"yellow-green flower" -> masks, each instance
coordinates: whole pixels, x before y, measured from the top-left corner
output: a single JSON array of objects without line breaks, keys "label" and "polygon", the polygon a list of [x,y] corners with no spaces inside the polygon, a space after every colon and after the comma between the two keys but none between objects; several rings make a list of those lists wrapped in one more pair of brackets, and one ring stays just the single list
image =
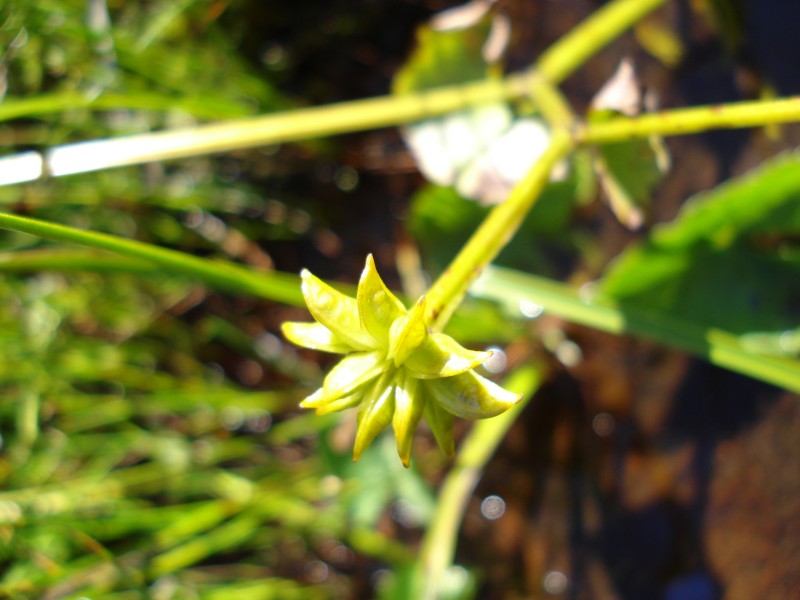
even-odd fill
[{"label": "yellow-green flower", "polygon": [[413,434],[423,414],[443,452],[450,454],[454,451],[453,416],[471,419],[487,418],[502,413],[520,400],[519,396],[500,387],[471,370],[490,357],[491,352],[475,352],[464,348],[448,335],[429,331],[425,321],[425,300],[423,296],[410,311],[387,288],[378,274],[371,254],[360,279],[355,299],[335,290],[306,270],[302,272],[302,291],[309,310],[316,323],[288,322],[281,327],[287,339],[302,347],[345,355],[325,378],[322,387],[302,401],[301,407],[315,409],[320,415],[359,406],[358,425],[354,448],[355,461],[380,432],[391,423],[395,433],[399,456],[405,467],[409,464]]}]

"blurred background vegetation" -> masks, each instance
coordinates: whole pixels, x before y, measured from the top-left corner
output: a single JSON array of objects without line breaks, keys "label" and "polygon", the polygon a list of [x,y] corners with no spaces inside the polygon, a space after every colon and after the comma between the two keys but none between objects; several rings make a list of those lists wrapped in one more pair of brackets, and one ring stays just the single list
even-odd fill
[{"label": "blurred background vegetation", "polygon": [[[303,309],[212,289],[138,263],[111,260],[3,230],[0,243],[0,597],[14,598],[403,598],[400,580],[432,515],[437,489],[450,464],[426,432],[416,442],[412,469],[401,467],[390,438],[351,463],[352,416],[302,414],[296,403],[317,385],[330,358],[286,345],[278,332],[281,321],[307,318]],[[555,318],[513,319],[491,302],[470,300],[454,325],[464,343],[503,348],[501,371],[536,360],[550,365],[552,375],[508,436],[469,503],[459,545],[454,597],[649,599],[786,598],[800,585],[793,563],[800,549],[783,531],[797,520],[797,397],[651,343],[589,330]],[[459,3],[433,0],[282,1],[234,0],[10,0],[0,3],[0,141],[5,153],[386,94],[392,77],[413,49],[415,29],[435,12]],[[323,277],[352,283],[370,251],[393,288],[417,289],[443,268],[489,210],[446,188],[424,184],[398,131],[380,131],[0,187],[2,210],[267,269],[297,273],[303,266]],[[625,55],[635,56],[646,84],[658,91],[665,106],[729,101],[771,93],[797,94],[799,77],[785,58],[798,41],[787,39],[779,1],[763,14],[748,3],[674,2],[590,63],[563,87],[577,108],[583,108]],[[622,227],[608,208],[572,179],[554,186],[501,259],[502,264],[579,285],[595,278],[638,234]],[[797,128],[782,132],[726,132],[670,141],[675,167],[648,207],[651,222],[671,221],[686,198],[797,144]],[[520,68],[603,3],[588,0],[500,2],[514,24],[507,65]],[[776,302],[797,323],[797,285],[785,283],[781,264],[755,301]],[[744,259],[715,284],[716,296],[690,296],[710,323],[733,290]],[[755,242],[770,249],[797,232],[774,216]],[[643,292],[648,303],[665,301],[660,287]],[[499,516],[485,508],[488,497],[503,503]],[[623,299],[630,290],[621,274],[615,281]],[[695,272],[677,283],[700,287]],[[768,565],[756,572],[742,568],[756,561]]]}]

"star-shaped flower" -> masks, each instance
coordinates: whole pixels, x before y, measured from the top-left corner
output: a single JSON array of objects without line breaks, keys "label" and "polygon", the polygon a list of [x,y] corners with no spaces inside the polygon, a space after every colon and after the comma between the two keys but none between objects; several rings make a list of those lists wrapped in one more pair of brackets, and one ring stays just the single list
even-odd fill
[{"label": "star-shaped flower", "polygon": [[409,464],[413,434],[423,414],[443,452],[450,454],[454,451],[453,416],[471,419],[487,418],[500,414],[518,402],[521,398],[475,373],[472,369],[486,360],[492,353],[469,351],[446,334],[429,331],[425,319],[425,300],[424,295],[410,310],[383,284],[370,254],[360,279],[355,299],[332,288],[306,270],[301,273],[303,294],[310,312],[316,322],[287,322],[281,327],[286,338],[296,344],[310,349],[346,355],[325,377],[322,387],[301,402],[302,407],[315,409],[318,415],[359,406],[358,425],[354,448],[355,461],[380,432],[391,423],[395,433],[399,456],[405,467]]}]

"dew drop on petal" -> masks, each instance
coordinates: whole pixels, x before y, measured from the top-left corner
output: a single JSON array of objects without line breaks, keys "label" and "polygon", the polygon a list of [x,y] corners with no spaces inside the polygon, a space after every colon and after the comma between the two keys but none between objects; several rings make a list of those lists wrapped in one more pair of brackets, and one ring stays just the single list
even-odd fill
[{"label": "dew drop on petal", "polygon": [[507,368],[508,364],[507,356],[503,349],[496,346],[493,346],[486,349],[492,353],[488,359],[483,362],[481,366],[490,373],[495,374],[503,372]]}]

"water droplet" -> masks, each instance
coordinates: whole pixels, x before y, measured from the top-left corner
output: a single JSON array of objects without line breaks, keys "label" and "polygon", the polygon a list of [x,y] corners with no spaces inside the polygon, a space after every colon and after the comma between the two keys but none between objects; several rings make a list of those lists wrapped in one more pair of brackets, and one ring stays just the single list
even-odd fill
[{"label": "water droplet", "polygon": [[543,306],[527,300],[520,300],[519,305],[519,309],[524,317],[533,319],[537,318],[543,314],[544,310]]},{"label": "water droplet", "polygon": [[244,412],[239,407],[233,406],[225,406],[220,412],[219,417],[222,427],[230,431],[238,430],[244,422],[245,418]]},{"label": "water droplet", "polygon": [[565,592],[569,582],[567,576],[562,572],[555,570],[550,570],[545,575],[543,582],[543,587],[546,592],[552,595],[557,595]]},{"label": "water droplet", "polygon": [[307,211],[299,209],[294,209],[288,214],[287,225],[291,231],[297,234],[302,234],[308,231],[311,225],[311,216]]},{"label": "water droplet", "polygon": [[489,495],[481,502],[480,509],[481,513],[487,520],[496,520],[500,518],[505,514],[506,508],[505,500],[499,496],[495,495]]},{"label": "water droplet", "polygon": [[256,410],[247,416],[245,426],[248,431],[252,433],[262,433],[268,430],[272,423],[272,416],[267,410]]},{"label": "water droplet", "polygon": [[586,304],[590,304],[594,302],[596,298],[598,291],[598,287],[596,282],[588,282],[580,286],[578,293],[579,299]]},{"label": "water droplet", "polygon": [[583,356],[580,348],[574,341],[564,339],[556,346],[554,353],[557,359],[566,367],[574,367],[582,360]]},{"label": "water droplet", "polygon": [[352,191],[357,188],[359,181],[359,176],[357,171],[353,168],[349,166],[341,166],[336,171],[334,175],[334,181],[336,185],[341,191],[348,192]]},{"label": "water droplet", "polygon": [[270,333],[264,333],[255,341],[255,349],[258,355],[263,359],[268,361],[280,358],[282,351],[283,344],[278,337]]},{"label": "water droplet", "polygon": [[779,343],[780,349],[789,354],[800,354],[800,329],[794,330],[786,330],[780,335]]},{"label": "water droplet", "polygon": [[336,495],[343,489],[343,483],[341,479],[334,475],[327,475],[320,480],[320,490],[323,495],[327,497],[331,497]]},{"label": "water droplet", "polygon": [[286,220],[287,212],[287,206],[280,201],[272,199],[267,201],[264,208],[264,218],[268,223],[275,224],[281,224]]},{"label": "water droplet", "polygon": [[328,579],[330,572],[328,565],[324,562],[320,560],[314,560],[308,564],[305,570],[306,572],[306,576],[311,583],[317,584],[322,583]]},{"label": "water droplet", "polygon": [[592,422],[592,427],[594,431],[598,436],[605,437],[610,435],[613,433],[615,426],[615,420],[613,416],[608,413],[603,412],[596,415]]},{"label": "water droplet", "polygon": [[410,529],[418,527],[423,523],[423,516],[421,510],[414,504],[404,499],[400,499],[392,503],[390,512],[393,519],[402,526]]},{"label": "water droplet", "polygon": [[482,365],[487,371],[493,374],[500,373],[506,369],[508,365],[508,361],[507,356],[503,349],[495,346],[486,349],[493,353]]}]

